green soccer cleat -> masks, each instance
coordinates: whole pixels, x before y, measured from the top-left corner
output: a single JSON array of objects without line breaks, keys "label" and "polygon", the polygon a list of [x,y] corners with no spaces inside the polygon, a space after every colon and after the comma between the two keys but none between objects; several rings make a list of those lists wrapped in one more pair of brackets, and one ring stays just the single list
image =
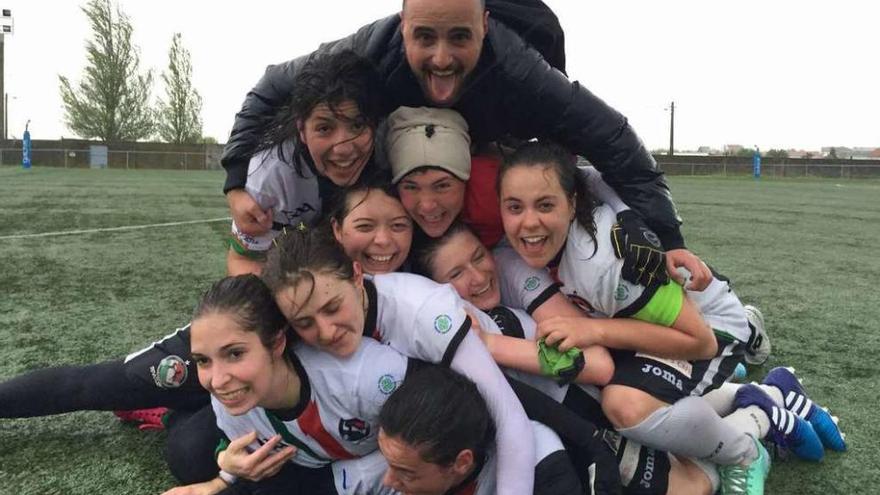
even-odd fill
[{"label": "green soccer cleat", "polygon": [[770,469],[770,461],[769,454],[761,443],[755,440],[759,456],[747,466],[734,465],[728,466],[719,466],[719,472],[721,483],[719,494],[724,495],[763,495],[765,482]]}]

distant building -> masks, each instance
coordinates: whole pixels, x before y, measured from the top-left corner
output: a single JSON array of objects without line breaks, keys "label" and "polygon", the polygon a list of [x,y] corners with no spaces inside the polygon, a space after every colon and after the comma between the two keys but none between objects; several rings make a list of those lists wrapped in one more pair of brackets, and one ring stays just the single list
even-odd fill
[{"label": "distant building", "polygon": [[734,155],[741,151],[743,148],[743,146],[738,144],[730,144],[724,146],[724,154],[729,155]]},{"label": "distant building", "polygon": [[828,157],[831,155],[831,151],[833,150],[837,158],[846,159],[866,159],[877,158],[877,155],[873,154],[879,149],[872,147],[846,147],[840,146],[838,147],[822,147],[821,152],[821,156]]}]

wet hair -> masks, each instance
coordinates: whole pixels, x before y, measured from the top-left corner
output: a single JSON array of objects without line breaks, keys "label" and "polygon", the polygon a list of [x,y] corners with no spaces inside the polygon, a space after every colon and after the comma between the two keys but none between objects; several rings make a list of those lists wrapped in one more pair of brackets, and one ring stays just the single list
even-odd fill
[{"label": "wet hair", "polygon": [[325,224],[317,228],[286,228],[273,242],[274,246],[269,250],[261,277],[274,295],[284,290],[296,287],[305,280],[311,285],[307,301],[314,291],[316,274],[331,274],[342,280],[354,280],[353,263],[333,236],[329,226]]},{"label": "wet hair", "polygon": [[555,144],[536,142],[528,142],[519,147],[511,156],[504,160],[499,170],[496,186],[496,190],[500,199],[501,185],[504,177],[508,171],[516,167],[524,166],[529,167],[542,167],[546,170],[553,170],[568,200],[575,202],[575,219],[591,238],[594,245],[594,254],[597,246],[596,229],[593,211],[597,205],[595,198],[584,175],[578,171],[576,157],[563,148]]},{"label": "wet hair", "polygon": [[[338,106],[349,99],[357,105],[363,124],[375,131],[380,121],[389,111],[389,103],[385,97],[386,93],[382,79],[372,62],[349,49],[328,53],[314,53],[304,62],[294,78],[292,91],[286,104],[264,123],[264,131],[257,151],[275,148],[281,161],[292,164],[299,177],[305,176],[300,163],[306,163],[314,170],[314,163],[305,144],[300,139],[299,125],[309,117],[316,106],[325,103],[338,118],[348,120],[339,110]],[[285,157],[282,142],[293,140],[294,156]],[[301,159],[296,161],[296,154]]]},{"label": "wet hair", "polygon": [[215,283],[204,293],[197,305],[192,318],[194,320],[207,315],[221,313],[230,315],[243,330],[257,333],[262,344],[267,348],[271,348],[281,332],[287,332],[287,346],[297,339],[294,333],[289,331],[287,321],[278,307],[270,290],[260,278],[252,274],[226,277]]},{"label": "wet hair", "polygon": [[462,375],[443,366],[435,365],[426,365],[406,378],[402,385],[388,399],[382,407],[379,416],[379,424],[386,435],[397,438],[419,450],[423,461],[449,467],[463,449],[472,449],[476,463],[482,463],[494,439],[495,429],[485,401],[474,383]]},{"label": "wet hair", "polygon": [[[399,199],[396,187],[390,181],[389,175],[383,172],[370,174],[355,184],[344,188],[339,188],[335,194],[330,198],[327,217],[335,221],[340,227],[348,214],[367,199],[367,195],[373,190],[377,190],[392,198]],[[352,199],[362,193],[366,193],[356,204],[352,204]]]},{"label": "wet hair", "polygon": [[476,235],[473,230],[459,219],[456,219],[442,235],[436,238],[432,238],[428,236],[420,236],[417,242],[414,239],[414,244],[411,253],[412,271],[417,274],[433,279],[434,262],[438,251],[450,241],[454,237],[458,234],[464,232]]}]

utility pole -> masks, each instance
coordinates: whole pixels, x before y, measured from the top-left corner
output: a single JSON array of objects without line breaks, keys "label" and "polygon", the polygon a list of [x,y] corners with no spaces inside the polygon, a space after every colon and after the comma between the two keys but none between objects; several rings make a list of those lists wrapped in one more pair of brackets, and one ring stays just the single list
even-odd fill
[{"label": "utility pole", "polygon": [[673,157],[674,151],[674,120],[675,104],[673,100],[670,106],[670,129],[669,146],[668,155]]}]

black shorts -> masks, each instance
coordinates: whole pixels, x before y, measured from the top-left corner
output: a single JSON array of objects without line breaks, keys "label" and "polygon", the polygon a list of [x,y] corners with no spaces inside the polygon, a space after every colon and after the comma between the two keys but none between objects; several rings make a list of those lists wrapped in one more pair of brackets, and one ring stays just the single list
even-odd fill
[{"label": "black shorts", "polygon": [[701,396],[718,387],[732,376],[737,364],[742,361],[745,344],[728,336],[716,334],[719,349],[714,358],[707,360],[690,361],[666,359],[632,351],[612,351],[615,367],[615,371],[609,385],[624,385],[641,390],[660,400],[671,404],[682,398],[689,396]]},{"label": "black shorts", "polygon": [[655,450],[629,440],[612,430],[606,430],[603,434],[603,441],[609,446],[616,456],[619,466],[621,482],[624,495],[646,495],[665,494],[668,488],[669,476],[671,469],[671,462],[669,456],[666,452]]}]

